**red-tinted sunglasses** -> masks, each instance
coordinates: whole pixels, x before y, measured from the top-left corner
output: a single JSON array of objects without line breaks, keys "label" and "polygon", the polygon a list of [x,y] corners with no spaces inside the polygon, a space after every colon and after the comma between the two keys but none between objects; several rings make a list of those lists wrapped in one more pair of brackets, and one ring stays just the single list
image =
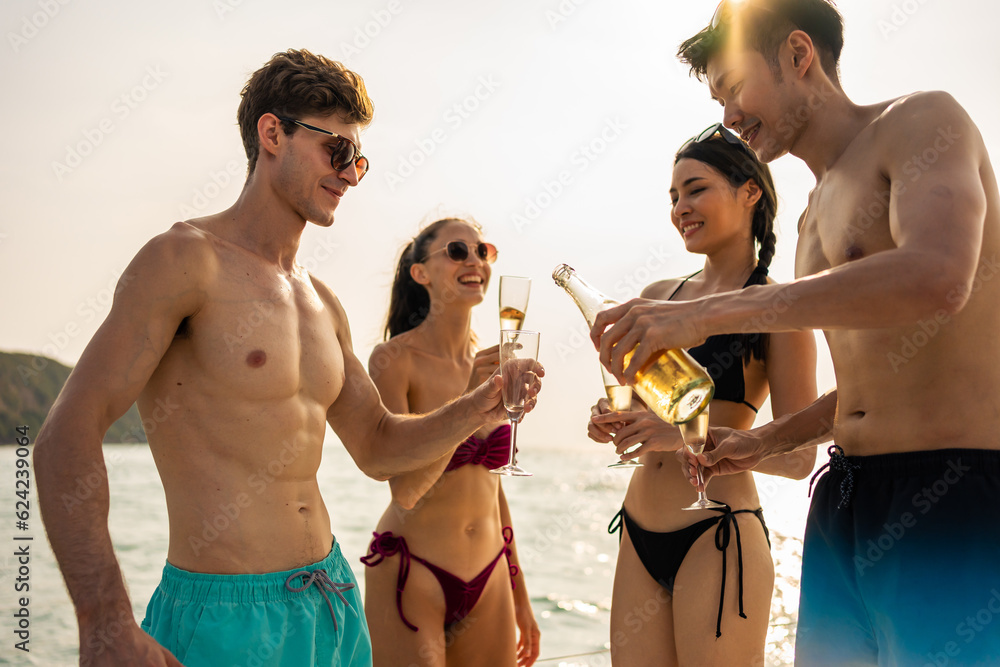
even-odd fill
[{"label": "red-tinted sunglasses", "polygon": [[[448,258],[456,262],[463,262],[467,260],[470,255],[470,247],[465,241],[451,241],[444,247],[429,253],[428,257],[442,251],[447,253]],[[477,257],[488,264],[494,263],[497,258],[497,249],[493,244],[481,242],[475,246],[475,252]]]}]

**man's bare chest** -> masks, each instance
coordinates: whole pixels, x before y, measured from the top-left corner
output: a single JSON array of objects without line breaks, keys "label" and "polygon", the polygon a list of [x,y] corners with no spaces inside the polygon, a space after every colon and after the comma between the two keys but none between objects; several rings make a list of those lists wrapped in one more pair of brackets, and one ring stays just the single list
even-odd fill
[{"label": "man's bare chest", "polygon": [[890,225],[890,212],[894,195],[892,183],[872,164],[864,161],[856,161],[839,166],[828,173],[810,194],[807,209],[800,218],[796,259],[796,277],[814,274],[894,247]]},{"label": "man's bare chest", "polygon": [[180,363],[189,365],[192,371],[200,373],[205,384],[249,399],[266,400],[289,398],[301,393],[321,401],[333,402],[343,383],[343,358],[332,313],[309,282],[260,272],[230,271],[221,274],[208,288],[203,307],[181,325],[171,347]]}]

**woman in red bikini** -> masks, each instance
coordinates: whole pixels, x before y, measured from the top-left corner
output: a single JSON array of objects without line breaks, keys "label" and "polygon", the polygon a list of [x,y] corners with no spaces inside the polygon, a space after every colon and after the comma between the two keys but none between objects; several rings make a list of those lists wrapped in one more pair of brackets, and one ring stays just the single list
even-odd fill
[{"label": "woman in red bikini", "polygon": [[[679,430],[645,411],[609,414],[606,399],[594,407],[589,436],[602,443],[614,440],[619,454],[640,443],[642,467],[634,471],[622,508],[609,529],[621,533],[612,600],[611,631],[613,664],[625,666],[763,665],[774,573],[767,530],[751,473],[712,478],[707,491],[710,498],[728,506],[723,510],[681,511],[695,500],[696,492],[684,475],[674,453],[684,445]],[[775,247],[773,228],[777,200],[769,170],[737,137],[717,124],[685,144],[676,156],[671,187],[671,220],[689,252],[706,255],[704,268],[687,277],[657,282],[643,290],[643,298],[692,300],[705,295],[765,284]],[[713,337],[688,352],[706,368],[717,386],[709,414],[711,425],[748,430],[769,393],[773,417],[797,411],[816,399],[815,341],[811,330],[764,335],[743,332]],[[801,479],[813,470],[815,447],[796,456],[772,458],[757,471]]]},{"label": "woman in red bikini", "polygon": [[[388,480],[393,498],[377,527],[367,555],[362,560],[366,565],[365,611],[371,634],[375,667],[468,665],[506,667],[531,665],[538,656],[540,634],[517,561],[510,515],[499,477],[488,471],[508,462],[510,426],[498,424],[483,429],[461,444],[453,454],[424,469]],[[459,219],[442,219],[426,227],[402,252],[393,286],[385,342],[374,348],[368,368],[387,408],[395,413],[426,413],[478,386],[493,374],[498,364],[498,347],[479,350],[471,326],[471,309],[483,300],[497,249],[483,241],[478,225]]]}]

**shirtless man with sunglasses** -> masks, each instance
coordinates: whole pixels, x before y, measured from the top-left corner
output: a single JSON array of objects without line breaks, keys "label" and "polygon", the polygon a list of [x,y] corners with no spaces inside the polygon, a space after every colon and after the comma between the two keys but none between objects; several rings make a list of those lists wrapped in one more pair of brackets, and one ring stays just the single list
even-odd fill
[{"label": "shirtless man with sunglasses", "polygon": [[[800,613],[796,641],[796,665],[995,665],[1000,658],[1000,632],[979,620],[1000,610],[1000,517],[996,509],[1000,487],[1000,279],[1000,194],[983,139],[967,113],[945,92],[918,93],[863,107],[852,102],[840,86],[837,63],[844,43],[842,17],[828,0],[747,0],[721,3],[710,26],[682,44],[680,54],[724,108],[723,123],[739,133],[765,163],[790,153],[807,163],[818,181],[799,223],[795,281],[677,303],[634,301],[600,315],[592,332],[604,364],[627,380],[663,349],[696,346],[712,334],[824,329],[832,356],[839,387],[806,409],[749,432],[712,430],[717,447],[698,458],[712,476],[752,469],[764,458],[832,439],[830,470],[816,483],[805,535]],[[622,355],[639,345],[627,370]]]},{"label": "shirtless man with sunglasses", "polygon": [[[389,414],[353,348],[346,314],[334,293],[295,262],[301,236],[308,223],[329,228],[341,198],[362,179],[369,166],[359,149],[361,129],[372,120],[372,107],[361,78],[340,64],[304,51],[279,53],[253,75],[243,91],[238,117],[250,171],[238,202],[222,213],[178,223],[143,246],[121,279],[111,312],[83,353],[38,436],[34,456],[40,505],[50,540],[74,604],[79,624],[81,665],[176,666],[229,666],[266,653],[268,666],[371,665],[370,639],[355,580],[336,542],[316,478],[327,423],[332,427],[364,474],[379,479],[420,468],[449,453],[477,428],[504,418],[498,376],[424,418]],[[137,625],[108,530],[109,491],[105,480],[88,498],[69,501],[82,472],[104,467],[101,442],[108,428],[136,399],[165,492],[169,519],[167,564],[141,627]]]}]

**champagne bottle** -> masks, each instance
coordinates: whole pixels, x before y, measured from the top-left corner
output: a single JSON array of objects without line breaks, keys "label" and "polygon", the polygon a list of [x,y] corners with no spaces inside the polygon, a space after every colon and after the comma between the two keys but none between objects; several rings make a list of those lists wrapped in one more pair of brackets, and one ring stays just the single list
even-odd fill
[{"label": "champagne bottle", "polygon": [[[707,407],[714,393],[714,384],[706,371],[685,350],[678,349],[665,352],[636,375],[634,391],[646,404],[648,408],[663,420],[672,423],[684,423],[693,419]],[[553,271],[553,280],[568,292],[582,312],[588,324],[592,327],[599,312],[619,304],[596,289],[579,277],[571,267],[562,263]],[[625,355],[624,361],[626,368],[634,353],[634,349]]]}]

